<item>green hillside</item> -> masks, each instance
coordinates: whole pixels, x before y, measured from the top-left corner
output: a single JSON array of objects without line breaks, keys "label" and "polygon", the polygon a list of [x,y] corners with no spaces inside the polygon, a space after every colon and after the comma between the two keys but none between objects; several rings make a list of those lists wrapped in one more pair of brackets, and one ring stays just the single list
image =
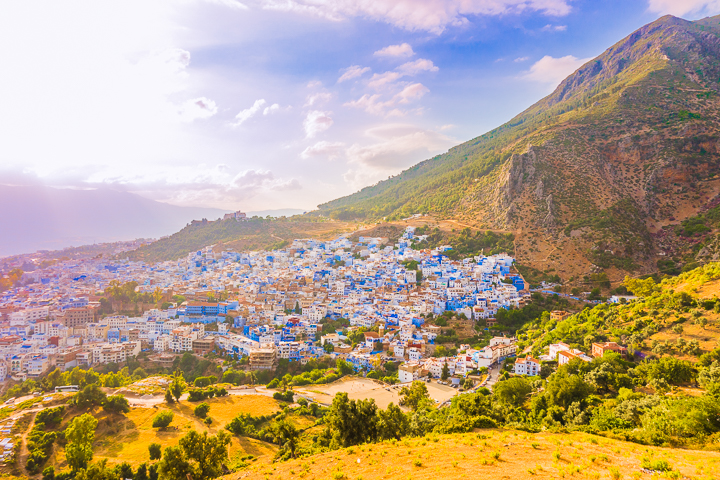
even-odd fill
[{"label": "green hillside", "polygon": [[[715,205],[720,157],[717,146],[720,111],[720,16],[691,23],[668,15],[634,32],[564,80],[552,94],[524,111],[505,125],[412,167],[398,175],[346,197],[319,206],[319,213],[339,219],[400,219],[419,212],[460,219],[468,223],[543,237],[551,246],[577,254],[585,272],[592,267],[647,272],[658,270],[657,261],[663,254],[681,266],[689,261],[684,255],[690,244],[670,227]],[[520,259],[531,264],[539,262],[536,253],[520,244]]]},{"label": "green hillside", "polygon": [[131,252],[123,253],[122,256],[134,260],[141,260],[150,262],[175,260],[204,247],[213,245],[220,249],[233,249],[239,251],[247,251],[265,249],[270,250],[287,246],[293,239],[309,237],[332,237],[347,230],[351,227],[343,222],[330,221],[316,217],[296,216],[289,218],[254,218],[247,221],[238,222],[234,220],[196,221],[170,236]]},{"label": "green hillside", "polygon": [[560,322],[552,321],[548,315],[524,326],[518,334],[523,347],[528,347],[532,355],[538,356],[546,352],[547,345],[562,342],[589,353],[592,342],[612,341],[628,346],[631,353],[637,352],[649,358],[672,357],[707,364],[720,359],[720,263],[711,263],[676,277],[667,278],[657,285],[651,277],[645,280],[626,280],[629,290],[640,296],[638,300],[623,304],[610,305],[604,304],[589,308]]}]

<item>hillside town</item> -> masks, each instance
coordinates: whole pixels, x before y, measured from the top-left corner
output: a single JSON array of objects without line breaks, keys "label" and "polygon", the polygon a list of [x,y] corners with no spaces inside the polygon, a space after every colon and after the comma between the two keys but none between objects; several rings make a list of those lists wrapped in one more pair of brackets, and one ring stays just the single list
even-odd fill
[{"label": "hillside town", "polygon": [[[327,355],[349,361],[359,373],[386,362],[398,363],[397,380],[403,383],[426,377],[440,377],[444,368],[455,378],[496,365],[516,354],[515,338],[496,335],[481,349],[462,344],[455,355],[437,356],[435,349],[441,327],[426,322],[426,318],[448,312],[475,325],[492,326],[498,310],[521,306],[529,299],[524,278],[513,268],[514,259],[506,255],[478,256],[454,262],[444,254],[451,246],[423,249],[424,236],[416,237],[412,226],[392,245],[387,238],[360,237],[356,243],[343,236],[331,241],[296,240],[282,250],[240,253],[203,248],[177,261],[155,264],[97,259],[67,261],[23,274],[23,286],[7,291],[0,298],[0,380],[36,378],[58,366],[61,370],[123,362],[129,357],[149,351],[150,359],[170,366],[175,356],[188,351],[200,356],[211,352],[246,360],[248,370],[270,370],[282,359],[304,363]],[[135,292],[178,300],[128,316],[104,312],[108,294],[133,281]],[[516,373],[535,375],[540,369],[524,359],[516,365]],[[344,318],[350,325],[332,331],[322,330],[325,323]]]}]

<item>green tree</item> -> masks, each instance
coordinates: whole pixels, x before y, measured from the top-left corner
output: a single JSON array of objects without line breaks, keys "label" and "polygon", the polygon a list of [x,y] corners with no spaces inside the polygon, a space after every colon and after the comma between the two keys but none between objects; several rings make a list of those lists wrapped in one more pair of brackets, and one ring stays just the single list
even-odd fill
[{"label": "green tree", "polygon": [[494,396],[501,402],[516,407],[520,407],[524,404],[532,390],[532,388],[529,381],[522,377],[514,377],[507,380],[496,383],[493,388]]},{"label": "green tree", "polygon": [[162,448],[161,444],[157,443],[151,443],[148,447],[150,460],[156,460],[161,458],[162,454]]},{"label": "green tree", "polygon": [[194,415],[200,418],[206,418],[208,413],[210,409],[210,405],[205,402],[203,402],[196,407],[195,407],[194,411]]},{"label": "green tree", "polygon": [[92,445],[95,437],[95,429],[98,422],[92,415],[86,413],[73,419],[65,430],[65,437],[68,443],[65,450],[67,462],[73,471],[86,468],[93,457]]},{"label": "green tree", "polygon": [[163,410],[156,415],[153,419],[153,423],[152,424],[153,428],[159,428],[163,429],[168,427],[172,422],[174,418],[174,413],[169,410]]},{"label": "green tree", "polygon": [[272,435],[273,442],[281,446],[281,450],[277,453],[276,458],[281,458],[290,457],[295,458],[296,451],[300,434],[299,430],[293,425],[286,420],[282,419],[277,421],[272,424],[269,430],[271,437]]},{"label": "green tree", "polygon": [[84,388],[73,397],[73,403],[79,407],[85,409],[104,404],[107,398],[106,394],[100,389],[98,385],[93,383],[84,387]]},{"label": "green tree", "polygon": [[223,473],[222,468],[223,462],[227,460],[228,454],[228,448],[231,438],[227,432],[221,431],[216,435],[210,436],[206,431],[202,434],[192,430],[180,439],[178,447],[166,447],[162,461],[159,464],[158,470],[161,478],[165,480],[186,480],[190,477],[194,480],[207,480],[219,477]]},{"label": "green tree", "polygon": [[638,279],[634,279],[626,276],[622,284],[624,286],[631,292],[635,295],[641,297],[646,297],[652,295],[656,290],[657,285],[652,277],[648,277],[648,278],[644,280]]},{"label": "green tree", "polygon": [[399,393],[401,397],[400,400],[400,405],[406,406],[412,410],[416,411],[424,407],[432,404],[426,384],[421,381],[413,381],[410,386],[406,386],[401,389]]},{"label": "green tree", "polygon": [[393,439],[400,440],[403,436],[407,435],[410,429],[410,420],[406,414],[397,406],[391,402],[387,409],[378,411],[378,439]]},{"label": "green tree", "polygon": [[446,361],[443,366],[441,374],[441,380],[445,381],[448,379],[450,375],[449,368],[447,361]]},{"label": "green tree", "polygon": [[112,395],[114,396],[107,397],[107,399],[103,405],[104,410],[110,413],[128,413],[130,410],[130,406],[128,400],[122,395]]},{"label": "green tree", "polygon": [[579,375],[571,374],[563,367],[554,374],[550,376],[545,391],[545,397],[550,405],[558,406],[567,409],[572,403],[577,402],[584,403],[589,395],[595,392],[593,386],[585,382]]},{"label": "green tree", "polygon": [[347,393],[341,392],[335,395],[326,419],[326,428],[325,435],[330,438],[340,446],[345,447],[374,441],[377,437],[377,407],[373,399],[359,400],[349,400]]},{"label": "green tree", "polygon": [[187,386],[181,371],[177,370],[173,376],[168,388],[169,391],[177,403],[179,402],[181,396],[185,390]]}]

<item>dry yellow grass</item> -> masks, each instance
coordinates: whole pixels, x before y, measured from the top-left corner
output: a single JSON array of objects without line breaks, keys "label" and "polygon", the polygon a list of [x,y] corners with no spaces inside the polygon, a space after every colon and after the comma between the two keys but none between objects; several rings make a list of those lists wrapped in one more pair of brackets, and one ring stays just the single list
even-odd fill
[{"label": "dry yellow grass", "polygon": [[641,472],[642,457],[666,460],[680,478],[707,479],[717,478],[720,473],[720,453],[651,447],[577,433],[565,434],[538,433],[534,434],[518,431],[489,430],[470,434],[430,436],[424,438],[360,446],[277,464],[254,464],[247,469],[227,476],[224,480],[247,479],[345,479],[352,480],[399,479],[428,480],[441,478],[496,479],[533,479],[568,478],[606,479],[611,478],[640,479],[665,478]]},{"label": "dry yellow grass", "polygon": [[[180,438],[192,429],[202,432],[207,431],[212,434],[216,434],[239,413],[243,412],[255,415],[266,415],[279,410],[278,402],[269,397],[253,395],[242,395],[205,400],[211,407],[209,415],[214,421],[209,427],[193,414],[193,410],[199,403],[185,401],[171,406],[163,405],[156,408],[134,408],[124,417],[112,415],[99,411],[95,415],[99,422],[96,433],[95,458],[99,460],[106,458],[112,464],[126,461],[134,465],[149,461],[148,444],[159,443],[163,448],[177,445]],[[252,439],[233,437],[229,451],[230,457],[249,455],[272,458],[276,450],[275,446]],[[172,410],[175,415],[171,425],[165,432],[151,426],[153,418],[161,410]],[[61,465],[63,459],[58,456],[57,460]]]}]

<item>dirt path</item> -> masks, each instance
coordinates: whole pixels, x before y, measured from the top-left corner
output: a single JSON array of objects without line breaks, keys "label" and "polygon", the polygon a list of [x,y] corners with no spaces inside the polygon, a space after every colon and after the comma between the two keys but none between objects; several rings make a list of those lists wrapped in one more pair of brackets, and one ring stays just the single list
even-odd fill
[{"label": "dirt path", "polygon": [[24,472],[26,463],[29,456],[29,451],[27,447],[27,437],[29,433],[33,427],[39,410],[32,413],[32,419],[29,424],[25,432],[21,436],[20,440],[21,444],[21,447],[17,462],[17,466],[19,470]]}]

